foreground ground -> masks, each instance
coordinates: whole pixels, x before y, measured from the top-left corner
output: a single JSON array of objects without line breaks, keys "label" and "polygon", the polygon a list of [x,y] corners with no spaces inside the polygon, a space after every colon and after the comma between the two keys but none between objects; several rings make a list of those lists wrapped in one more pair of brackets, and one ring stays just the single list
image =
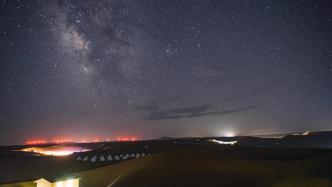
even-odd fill
[{"label": "foreground ground", "polygon": [[[127,161],[76,173],[81,179],[80,186],[85,187],[128,186],[205,186],[245,187],[258,186],[283,187],[327,187],[332,186],[332,174],[329,169],[332,168],[332,155],[329,151],[311,150],[302,150],[251,148],[232,146],[208,145],[197,145],[178,149],[165,151],[146,157]],[[18,183],[14,185],[0,185],[2,187],[30,187],[34,186],[32,181],[22,183]]]}]

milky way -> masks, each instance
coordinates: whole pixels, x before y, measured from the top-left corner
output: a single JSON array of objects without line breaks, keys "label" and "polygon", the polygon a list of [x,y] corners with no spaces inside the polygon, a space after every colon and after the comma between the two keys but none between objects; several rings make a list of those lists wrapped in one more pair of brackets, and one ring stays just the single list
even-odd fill
[{"label": "milky way", "polygon": [[113,138],[122,134],[136,135],[142,138],[153,138],[161,136],[201,136],[235,134],[252,134],[281,133],[294,131],[331,129],[332,125],[332,35],[332,5],[330,1],[287,1],[273,0],[263,1],[173,0],[112,0],[80,1],[76,0],[48,1],[14,1],[2,0],[1,4],[0,19],[0,54],[1,60],[0,75],[1,101],[0,120],[0,141],[4,144],[20,143],[34,137],[51,139],[58,136],[78,138],[87,137]]}]

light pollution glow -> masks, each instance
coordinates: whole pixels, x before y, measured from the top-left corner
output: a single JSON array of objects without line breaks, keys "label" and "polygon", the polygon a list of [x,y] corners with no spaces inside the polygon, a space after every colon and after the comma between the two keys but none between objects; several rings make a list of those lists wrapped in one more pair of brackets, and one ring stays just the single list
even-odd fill
[{"label": "light pollution glow", "polygon": [[40,153],[38,154],[49,156],[65,156],[73,154],[75,152],[82,152],[89,151],[89,149],[85,149],[81,147],[69,146],[52,146],[50,147],[31,147],[22,149],[19,151],[29,152]]},{"label": "light pollution glow", "polygon": [[237,143],[239,141],[224,141],[213,139],[210,141],[220,144],[229,145],[233,145]]},{"label": "light pollution glow", "polygon": [[137,136],[120,136],[115,139],[107,138],[104,140],[99,138],[95,138],[91,139],[85,138],[82,139],[77,141],[71,138],[60,138],[54,139],[51,141],[49,141],[45,139],[37,139],[27,140],[25,143],[25,145],[31,145],[50,144],[57,144],[76,143],[88,143],[104,142],[109,142],[113,140],[116,141],[122,141],[120,142],[129,141],[137,141],[141,139]]}]

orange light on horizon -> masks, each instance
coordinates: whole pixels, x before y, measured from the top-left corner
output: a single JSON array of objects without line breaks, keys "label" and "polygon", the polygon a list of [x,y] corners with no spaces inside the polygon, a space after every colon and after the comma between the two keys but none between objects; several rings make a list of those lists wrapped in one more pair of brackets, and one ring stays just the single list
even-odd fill
[{"label": "orange light on horizon", "polygon": [[114,138],[108,138],[110,137],[103,139],[105,138],[99,139],[101,138],[92,138],[82,137],[76,140],[75,140],[71,138],[57,138],[47,141],[49,140],[41,139],[35,139],[29,140],[24,143],[27,145],[35,145],[52,143],[53,144],[64,144],[77,142],[80,143],[98,143],[103,141],[110,142],[115,140],[116,141],[126,142],[127,141],[137,141],[140,139],[136,136],[119,136],[119,137],[112,139]]},{"label": "orange light on horizon", "polygon": [[138,138],[136,137],[118,137],[117,140],[118,141],[122,142],[129,141],[138,141]]},{"label": "orange light on horizon", "polygon": [[61,139],[55,139],[54,138],[53,143],[59,144],[64,143],[70,143],[74,141],[70,138],[63,138]]},{"label": "orange light on horizon", "polygon": [[45,140],[39,139],[37,140],[30,140],[26,141],[26,143],[24,144],[31,145],[46,144],[47,144],[47,141]]},{"label": "orange light on horizon", "polygon": [[82,147],[62,145],[55,145],[57,146],[43,147],[34,147],[34,146],[26,148],[21,149],[20,151],[38,153],[42,155],[55,156],[64,156],[72,154],[75,152],[85,152],[90,150],[91,149],[86,149]]}]

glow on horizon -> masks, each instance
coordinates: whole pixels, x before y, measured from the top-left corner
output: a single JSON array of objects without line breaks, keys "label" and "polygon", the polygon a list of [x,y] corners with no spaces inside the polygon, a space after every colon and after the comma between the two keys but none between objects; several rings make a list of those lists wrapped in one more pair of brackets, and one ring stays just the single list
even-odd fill
[{"label": "glow on horizon", "polygon": [[30,152],[39,153],[39,154],[47,156],[65,156],[73,154],[75,152],[82,152],[89,151],[89,149],[85,149],[81,147],[59,146],[53,146],[51,147],[31,147],[22,149],[19,151]]},{"label": "glow on horizon", "polygon": [[117,141],[123,142],[128,141],[138,141],[139,139],[139,138],[134,136],[132,137],[122,136],[124,137],[119,137],[118,136]]},{"label": "glow on horizon", "polygon": [[24,144],[30,145],[45,144],[49,143],[45,140],[39,139],[36,140],[29,140]]},{"label": "glow on horizon", "polygon": [[236,133],[234,131],[230,130],[226,130],[221,133],[223,135],[221,136],[228,137],[235,137],[236,135]]},{"label": "glow on horizon", "polygon": [[51,144],[61,144],[80,143],[97,143],[102,142],[121,141],[137,141],[141,139],[137,136],[132,136],[122,135],[116,138],[109,138],[111,137],[103,138],[97,137],[91,138],[87,137],[83,137],[75,139],[71,138],[55,138],[51,140],[43,139],[31,139],[24,142],[25,145],[32,145]]},{"label": "glow on horizon", "polygon": [[229,145],[233,145],[237,143],[239,141],[224,141],[213,139],[210,141],[220,144]]}]

